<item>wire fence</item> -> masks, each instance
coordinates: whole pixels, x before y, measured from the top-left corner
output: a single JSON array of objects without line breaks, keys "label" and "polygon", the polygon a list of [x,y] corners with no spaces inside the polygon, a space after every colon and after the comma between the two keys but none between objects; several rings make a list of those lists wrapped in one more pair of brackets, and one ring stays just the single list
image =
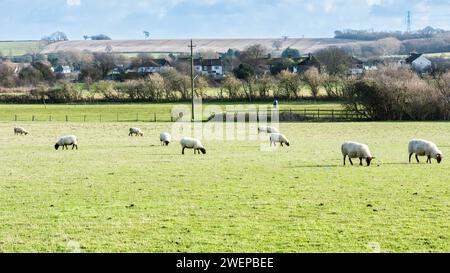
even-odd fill
[{"label": "wire fence", "polygon": [[0,116],[0,121],[30,122],[173,122],[177,120],[169,114],[164,115],[163,113],[143,114],[138,113],[134,114],[116,114],[106,113],[104,114],[88,114],[82,115],[72,114],[74,115],[66,114],[68,115],[60,114],[52,114],[48,115],[44,114],[18,114],[12,115]]},{"label": "wire fence", "polygon": [[[173,117],[170,113],[165,114],[161,113],[125,113],[119,113],[87,114],[83,115],[77,114],[26,114],[0,115],[0,121],[29,122],[174,122],[179,120],[180,116]],[[359,112],[339,109],[285,109],[278,113],[281,121],[301,122],[304,121],[327,121],[331,122],[346,121],[365,121],[372,120]],[[235,116],[235,121],[242,120],[237,117],[243,115],[245,121],[254,120],[258,121],[265,120],[265,115],[269,121],[272,116],[272,111],[234,111],[232,112],[226,112],[203,117],[203,121],[218,120],[222,120],[221,116],[223,117],[223,121],[228,121],[227,116]],[[250,118],[251,114],[255,117]]]},{"label": "wire fence", "polygon": [[[316,121],[338,122],[343,121],[369,121],[373,119],[361,113],[354,111],[339,109],[285,109],[278,112],[280,122],[281,121],[295,122]],[[244,121],[270,121],[274,113],[271,111],[230,111],[214,115],[208,119],[211,120],[220,121],[233,120],[234,115],[234,121]]]}]

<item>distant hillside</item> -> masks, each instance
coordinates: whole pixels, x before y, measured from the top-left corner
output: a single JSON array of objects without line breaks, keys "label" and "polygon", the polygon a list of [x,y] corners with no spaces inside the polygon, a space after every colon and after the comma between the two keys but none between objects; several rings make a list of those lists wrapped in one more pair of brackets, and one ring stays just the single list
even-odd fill
[{"label": "distant hillside", "polygon": [[[54,43],[45,47],[42,53],[46,54],[61,51],[70,51],[75,50],[80,51],[101,52],[105,52],[107,48],[113,52],[118,53],[188,53],[190,49],[188,48],[189,40],[113,40],[111,41],[70,41]],[[350,40],[346,40],[328,38],[324,39],[203,39],[193,40],[196,46],[195,51],[203,51],[226,52],[229,48],[233,49],[242,50],[251,45],[260,44],[273,51],[282,50],[288,47],[298,49],[302,54],[313,52],[331,46],[340,46],[355,44],[363,44],[368,42],[358,42]]]}]

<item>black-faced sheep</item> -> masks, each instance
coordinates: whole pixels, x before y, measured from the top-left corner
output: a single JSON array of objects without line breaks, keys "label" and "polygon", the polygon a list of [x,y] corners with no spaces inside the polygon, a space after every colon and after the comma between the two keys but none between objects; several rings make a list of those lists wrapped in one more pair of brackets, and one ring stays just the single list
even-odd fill
[{"label": "black-faced sheep", "polygon": [[163,146],[168,146],[170,143],[172,139],[170,134],[168,133],[161,133],[160,136],[160,140]]},{"label": "black-faced sheep", "polygon": [[15,127],[14,130],[14,134],[17,135],[27,135],[28,133],[29,132],[22,127]]},{"label": "black-faced sheep", "polygon": [[427,156],[427,163],[432,163],[432,158],[438,160],[436,161],[440,164],[443,158],[443,154],[439,149],[435,143],[428,141],[420,139],[414,139],[409,142],[408,151],[409,149],[409,163],[411,163],[411,160],[414,153],[418,164],[419,162],[420,164],[419,157],[420,156]]},{"label": "black-faced sheep", "polygon": [[78,139],[76,136],[72,135],[67,135],[69,136],[64,136],[59,138],[59,139],[55,145],[55,150],[58,150],[60,146],[64,147],[61,149],[65,150],[64,149],[68,150],[68,146],[71,145],[72,145],[72,151],[75,147],[78,151]]},{"label": "black-faced sheep", "polygon": [[189,149],[194,149],[194,154],[200,154],[200,151],[202,154],[206,154],[206,150],[200,141],[200,140],[193,138],[187,137],[185,137],[181,139],[180,143],[182,147],[182,153],[184,156],[184,152],[186,148]]},{"label": "black-faced sheep", "polygon": [[276,143],[280,143],[283,148],[284,143],[285,144],[288,146],[290,146],[290,142],[285,135],[284,135],[280,133],[272,133],[270,136],[270,146],[276,146]]},{"label": "black-faced sheep", "polygon": [[346,164],[346,159],[347,155],[352,166],[353,164],[352,159],[355,158],[359,158],[360,160],[360,166],[362,166],[363,165],[362,160],[365,159],[368,167],[369,165],[370,167],[371,162],[374,158],[371,153],[369,148],[368,145],[355,142],[345,142],[341,147],[342,154],[344,158],[343,160],[344,162],[344,167]]},{"label": "black-faced sheep", "polygon": [[129,131],[129,136],[144,136],[144,134],[140,128],[130,128]]}]

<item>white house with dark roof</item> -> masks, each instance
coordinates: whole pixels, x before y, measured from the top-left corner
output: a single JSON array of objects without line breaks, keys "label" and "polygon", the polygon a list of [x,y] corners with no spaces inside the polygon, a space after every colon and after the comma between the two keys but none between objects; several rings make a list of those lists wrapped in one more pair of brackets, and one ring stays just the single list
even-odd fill
[{"label": "white house with dark roof", "polygon": [[194,61],[194,68],[196,72],[205,76],[209,76],[219,78],[224,76],[224,70],[222,62],[220,59],[197,59],[195,60]]},{"label": "white house with dark roof", "polygon": [[428,59],[423,56],[423,54],[415,53],[411,53],[410,56],[403,61],[402,64],[410,65],[415,71],[421,72],[425,72],[431,69],[432,65],[432,62]]}]

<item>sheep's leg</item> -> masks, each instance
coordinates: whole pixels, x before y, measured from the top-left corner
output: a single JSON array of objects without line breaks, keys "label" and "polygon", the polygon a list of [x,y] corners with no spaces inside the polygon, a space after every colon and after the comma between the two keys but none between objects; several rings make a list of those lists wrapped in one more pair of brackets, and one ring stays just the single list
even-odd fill
[{"label": "sheep's leg", "polygon": [[283,143],[284,142],[280,142],[282,148],[283,146],[284,148]]},{"label": "sheep's leg", "polygon": [[344,165],[345,167],[346,165],[346,159],[347,155],[344,155],[343,161]]},{"label": "sheep's leg", "polygon": [[362,159],[363,158],[359,158],[360,162],[360,166],[363,166]]},{"label": "sheep's leg", "polygon": [[183,147],[182,149],[182,153],[184,156],[185,152],[185,147]]},{"label": "sheep's leg", "polygon": [[352,166],[354,165],[352,161],[351,157],[349,157],[349,160]]},{"label": "sheep's leg", "polygon": [[418,156],[417,153],[415,157],[417,161],[417,163],[420,163],[420,161]]},{"label": "sheep's leg", "polygon": [[411,163],[411,161],[413,153],[412,152],[409,156],[409,163]]},{"label": "sheep's leg", "polygon": [[431,156],[428,156],[428,158],[427,162],[430,164],[432,164]]}]

